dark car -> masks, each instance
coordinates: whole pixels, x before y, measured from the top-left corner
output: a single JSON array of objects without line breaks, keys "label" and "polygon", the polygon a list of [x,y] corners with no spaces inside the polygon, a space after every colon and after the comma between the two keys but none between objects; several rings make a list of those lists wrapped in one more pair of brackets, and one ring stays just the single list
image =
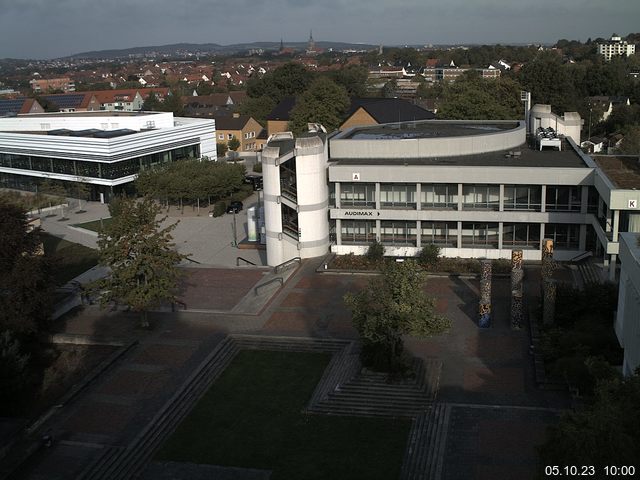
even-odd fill
[{"label": "dark car", "polygon": [[250,175],[246,175],[244,181],[247,184],[251,184],[252,186],[254,191],[262,190],[263,188],[263,177],[259,175],[255,175],[251,174]]},{"label": "dark car", "polygon": [[226,213],[236,213],[236,214],[242,210],[243,210],[243,203],[240,201],[232,201],[227,208]]}]

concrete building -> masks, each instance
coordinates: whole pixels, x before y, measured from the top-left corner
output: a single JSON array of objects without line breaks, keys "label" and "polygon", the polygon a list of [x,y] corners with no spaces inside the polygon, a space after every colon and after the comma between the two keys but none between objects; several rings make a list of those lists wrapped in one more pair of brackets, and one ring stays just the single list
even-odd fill
[{"label": "concrete building", "polygon": [[66,93],[75,91],[75,83],[70,77],[60,77],[62,78],[40,79],[33,79],[29,81],[29,83],[34,93],[45,93],[58,90]]},{"label": "concrete building", "polygon": [[613,56],[629,56],[635,54],[635,44],[631,44],[626,41],[621,39],[621,37],[614,34],[610,39],[610,40],[602,43],[598,43],[598,54],[602,55],[606,61],[610,61]]},{"label": "concrete building", "polygon": [[620,237],[620,259],[621,263],[617,314],[615,322],[615,329],[620,345],[624,350],[623,375],[631,375],[640,365],[640,243],[640,235],[633,233],[623,233]]},{"label": "concrete building", "polygon": [[[512,248],[524,249],[524,260],[541,260],[541,241],[546,237],[554,240],[556,260],[568,260],[591,252],[601,256],[610,267],[610,277],[614,279],[620,231],[640,231],[640,176],[623,175],[622,179],[637,183],[638,191],[610,179],[616,166],[606,159],[596,161],[579,150],[581,120],[578,114],[568,111],[562,116],[553,115],[549,106],[535,105],[528,115],[528,121],[420,121],[352,128],[331,136],[327,142],[321,134],[310,134],[314,141],[310,154],[303,147],[302,139],[275,137],[266,145],[263,156],[267,250],[279,252],[268,256],[269,264],[274,265],[295,256],[320,255],[329,250],[339,254],[364,254],[374,239],[383,242],[389,256],[414,256],[427,244],[437,244],[445,256],[468,258],[510,258]],[[296,184],[295,195],[287,197],[287,183],[293,178]],[[299,192],[313,196],[303,204],[297,202]],[[313,222],[307,223],[308,212],[313,212]],[[321,166],[328,155],[326,170]],[[327,195],[323,193],[328,178]]]},{"label": "concrete building", "polygon": [[215,122],[211,120],[184,118],[174,118],[172,113],[148,112],[99,112],[52,113],[24,115],[0,119],[0,186],[25,190],[36,190],[38,185],[47,179],[62,182],[82,182],[91,186],[91,198],[106,201],[115,193],[130,188],[140,170],[186,158],[216,157]]}]

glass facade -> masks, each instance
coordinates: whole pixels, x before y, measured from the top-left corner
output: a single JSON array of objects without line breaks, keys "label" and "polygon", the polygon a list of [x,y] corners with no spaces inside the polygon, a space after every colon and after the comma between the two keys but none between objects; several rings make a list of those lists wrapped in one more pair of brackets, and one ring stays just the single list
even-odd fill
[{"label": "glass facade", "polygon": [[580,226],[572,224],[545,224],[545,238],[549,238],[553,240],[554,244],[554,248],[559,249],[577,250],[579,246],[579,234]]},{"label": "glass facade", "polygon": [[416,208],[416,184],[382,184],[380,187],[380,200],[382,208],[391,208],[414,209]]},{"label": "glass facade", "polygon": [[509,224],[505,223],[503,226],[503,248],[520,248],[535,249],[540,248],[540,224],[522,223],[517,223]]},{"label": "glass facade", "polygon": [[458,205],[458,184],[421,184],[421,209],[428,209],[441,208],[446,209],[457,209]]},{"label": "glass facade", "polygon": [[340,193],[340,203],[342,208],[356,207],[357,208],[375,208],[376,204],[375,199],[375,184],[371,183],[342,183]]},{"label": "glass facade", "polygon": [[433,244],[444,247],[457,247],[457,235],[458,231],[457,226],[457,222],[431,222],[421,221],[421,241],[422,245]]},{"label": "glass facade", "polygon": [[463,209],[499,210],[500,190],[499,185],[463,185]]},{"label": "glass facade", "polygon": [[581,208],[581,187],[577,186],[546,186],[546,211],[562,211],[579,212]]},{"label": "glass facade", "polygon": [[499,227],[498,223],[482,223],[462,222],[462,248],[498,248],[499,232]]},{"label": "glass facade", "polygon": [[504,190],[504,210],[514,210],[537,211],[541,211],[541,186],[521,185],[505,185]]},{"label": "glass facade", "polygon": [[367,245],[372,243],[376,238],[376,221],[349,220],[341,220],[341,240],[343,244],[350,245]]},{"label": "glass facade", "polygon": [[381,221],[380,232],[380,240],[382,244],[393,246],[416,246],[416,222],[406,221]]},{"label": "glass facade", "polygon": [[54,173],[79,176],[88,178],[117,179],[136,174],[142,169],[149,168],[165,163],[188,158],[197,158],[201,155],[199,145],[183,147],[164,152],[129,159],[115,162],[94,162],[82,160],[63,159],[50,157],[28,156],[0,153],[0,166],[4,167],[50,173]]}]

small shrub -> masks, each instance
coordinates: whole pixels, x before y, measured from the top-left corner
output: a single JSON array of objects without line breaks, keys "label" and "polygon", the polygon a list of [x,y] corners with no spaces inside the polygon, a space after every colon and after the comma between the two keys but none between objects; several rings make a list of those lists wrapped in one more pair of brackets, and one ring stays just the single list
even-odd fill
[{"label": "small shrub", "polygon": [[123,197],[121,196],[114,196],[110,201],[108,205],[108,209],[111,217],[115,218],[116,217],[120,214],[121,210],[122,203]]},{"label": "small shrub", "polygon": [[226,211],[227,205],[225,201],[219,201],[215,203],[213,210],[213,217],[218,217],[223,215]]},{"label": "small shrub", "polygon": [[418,255],[418,263],[425,267],[432,267],[436,265],[438,261],[440,254],[440,247],[434,244],[430,244],[424,246],[421,250]]},{"label": "small shrub", "polygon": [[376,240],[369,246],[369,247],[365,256],[370,261],[376,263],[382,262],[384,258],[385,249],[384,245]]},{"label": "small shrub", "polygon": [[260,173],[262,173],[262,164],[263,163],[259,162],[255,164],[254,164],[252,168],[253,172]]}]

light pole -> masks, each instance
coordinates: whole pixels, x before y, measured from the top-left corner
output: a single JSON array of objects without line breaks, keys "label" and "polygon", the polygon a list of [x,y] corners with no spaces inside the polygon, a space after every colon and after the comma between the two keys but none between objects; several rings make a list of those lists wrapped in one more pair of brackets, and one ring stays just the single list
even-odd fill
[{"label": "light pole", "polygon": [[237,248],[238,245],[237,240],[237,233],[236,214],[236,209],[234,208],[232,212],[233,212],[233,221],[232,225],[233,239],[232,246]]}]

